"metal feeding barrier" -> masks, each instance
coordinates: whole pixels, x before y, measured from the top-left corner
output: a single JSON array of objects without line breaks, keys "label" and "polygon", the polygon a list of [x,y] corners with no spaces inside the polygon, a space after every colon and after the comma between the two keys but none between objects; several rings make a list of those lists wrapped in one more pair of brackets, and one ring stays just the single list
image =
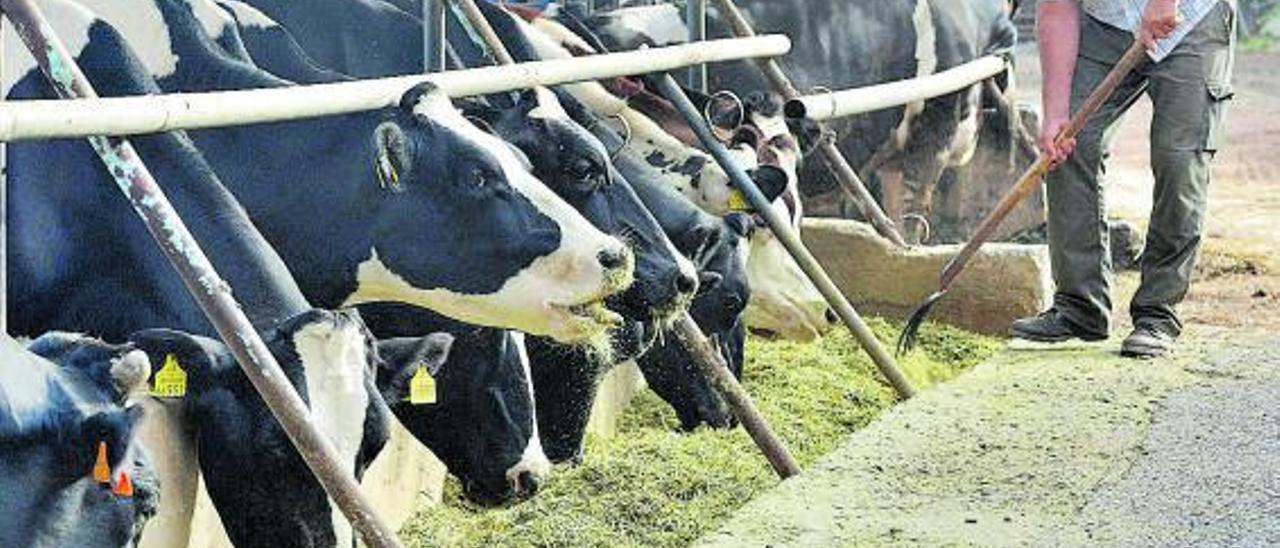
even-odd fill
[{"label": "metal feeding barrier", "polygon": [[[274,89],[100,99],[33,0],[0,0],[0,15],[7,16],[61,100],[10,101],[0,104],[0,142],[28,139],[85,137],[100,157],[162,251],[323,488],[357,532],[365,545],[377,548],[401,546],[394,533],[362,493],[354,477],[344,471],[329,440],[309,421],[309,412],[237,302],[130,143],[124,135],[280,121],[376,109],[394,105],[404,91],[427,79],[452,96],[465,96],[680,68],[702,62],[784,54],[791,46],[785,36],[711,42],[644,51],[437,74]],[[428,61],[441,59],[444,50],[426,50]],[[0,293],[0,316],[6,312],[7,295]]]}]

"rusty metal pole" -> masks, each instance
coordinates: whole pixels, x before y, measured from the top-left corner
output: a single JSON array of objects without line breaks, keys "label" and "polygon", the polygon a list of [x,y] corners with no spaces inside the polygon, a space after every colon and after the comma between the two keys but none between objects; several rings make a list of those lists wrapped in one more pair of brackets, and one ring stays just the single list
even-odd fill
[{"label": "rusty metal pole", "polygon": [[440,72],[446,69],[446,37],[445,0],[423,0],[423,10],[422,17],[423,27],[424,73],[430,73]]},{"label": "rusty metal pole", "polygon": [[735,162],[726,147],[711,132],[702,116],[670,74],[662,74],[658,80],[660,93],[672,104],[698,136],[703,145],[728,174],[734,186],[743,193],[755,211],[764,218],[771,230],[854,336],[901,399],[907,399],[915,395],[915,389],[852,305],[834,283],[791,226],[771,205],[742,167]]},{"label": "rusty metal pole", "polygon": [[[834,138],[825,124],[819,123],[822,135],[816,149],[840,186],[853,201],[863,215],[879,234],[901,248],[908,246],[894,224],[884,213],[855,171],[835,145]],[[802,96],[774,58],[758,58],[756,63],[776,92],[787,102]],[[756,36],[755,32],[732,0],[716,0],[719,12],[727,19],[734,35],[741,37]]]},{"label": "rusty metal pole", "polygon": [[[310,420],[310,411],[287,380],[283,372],[232,296],[231,290],[210,263],[128,140],[120,137],[94,136],[88,140],[202,310],[213,325],[320,483],[357,531],[365,544],[372,547],[400,547],[394,533],[379,517],[361,492],[353,475],[345,472],[332,445]],[[65,98],[96,98],[97,94],[32,0],[0,0],[0,9],[13,23],[19,35],[60,97]]]},{"label": "rusty metal pole", "polygon": [[[707,34],[707,0],[686,0],[686,11],[685,15],[686,23],[689,32],[688,43],[705,42]],[[708,86],[707,67],[704,63],[692,66],[687,69],[686,83],[689,88],[706,93]]]},{"label": "rusty metal pole", "polygon": [[[8,260],[7,229],[8,225],[7,198],[8,169],[7,162],[7,143],[0,142],[0,335],[8,334],[7,328],[8,324],[7,317],[9,299],[7,292],[7,270]],[[5,52],[4,45],[6,33],[3,24],[3,13],[0,9],[0,88],[3,87],[5,72]],[[0,96],[0,101],[4,100],[4,96]]]},{"label": "rusty metal pole", "polygon": [[[731,372],[728,365],[686,311],[677,320],[674,326],[675,335],[694,357],[695,362],[730,408],[779,476],[784,479],[800,473],[800,468],[782,440],[774,433],[749,396]],[[496,59],[503,64],[511,64],[515,61],[472,0],[454,0],[462,7],[468,23],[484,40]]]},{"label": "rusty metal pole", "polygon": [[786,479],[800,473],[801,469],[786,445],[775,433],[768,422],[756,407],[752,399],[730,370],[725,360],[701,331],[696,323],[686,310],[677,320],[673,327],[675,336],[694,358],[694,362],[711,383],[764,455],[780,478]]}]

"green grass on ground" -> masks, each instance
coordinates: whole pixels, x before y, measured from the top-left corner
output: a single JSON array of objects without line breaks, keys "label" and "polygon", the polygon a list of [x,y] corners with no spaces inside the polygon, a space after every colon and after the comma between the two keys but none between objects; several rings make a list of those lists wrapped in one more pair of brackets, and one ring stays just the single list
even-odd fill
[{"label": "green grass on ground", "polygon": [[[779,481],[742,429],[727,432],[704,430],[689,434],[675,433],[676,419],[665,403],[649,392],[640,396],[624,416],[618,437],[588,439],[584,464],[558,468],[551,481],[535,499],[509,508],[482,510],[463,503],[455,480],[446,485],[444,504],[423,511],[406,525],[401,536],[409,546],[531,546],[566,547],[685,546],[725,521],[735,510]],[[745,386],[804,467],[835,448],[848,434],[861,428],[894,403],[893,391],[881,381],[872,363],[845,331],[839,330],[815,345],[749,340]],[[947,380],[991,355],[1000,345],[996,340],[933,324],[923,330],[920,348],[901,363],[919,387]],[[893,341],[900,326],[873,319],[869,322],[883,341]]]}]

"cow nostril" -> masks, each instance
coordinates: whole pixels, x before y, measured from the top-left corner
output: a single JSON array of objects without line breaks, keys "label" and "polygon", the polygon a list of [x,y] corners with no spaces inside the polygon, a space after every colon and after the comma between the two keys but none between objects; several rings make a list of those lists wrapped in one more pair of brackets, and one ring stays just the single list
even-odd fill
[{"label": "cow nostril", "polygon": [[828,323],[831,324],[837,323],[840,319],[836,312],[831,308],[827,308],[825,311],[825,317]]},{"label": "cow nostril", "polygon": [[691,294],[697,290],[698,286],[697,279],[689,274],[682,272],[676,276],[674,281],[676,290],[680,293],[685,294]]},{"label": "cow nostril", "polygon": [[607,270],[612,270],[619,269],[625,266],[626,262],[626,256],[622,247],[601,250],[597,255],[600,265]]},{"label": "cow nostril", "polygon": [[522,471],[517,477],[517,485],[519,494],[523,496],[530,497],[536,495],[540,487],[540,481],[535,475],[528,471]]}]

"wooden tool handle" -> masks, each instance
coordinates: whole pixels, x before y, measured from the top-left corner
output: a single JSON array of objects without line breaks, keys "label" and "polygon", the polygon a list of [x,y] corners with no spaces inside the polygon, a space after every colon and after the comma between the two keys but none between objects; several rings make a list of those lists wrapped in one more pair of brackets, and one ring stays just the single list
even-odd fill
[{"label": "wooden tool handle", "polygon": [[[1008,214],[1033,191],[1043,176],[1053,167],[1048,157],[1041,154],[983,220],[970,240],[948,264],[941,275],[941,290],[947,290],[983,244],[988,241]],[[1105,103],[1126,76],[1136,68],[1146,57],[1145,47],[1136,39],[1113,68],[1093,91],[1055,138],[1057,144],[1075,138],[1101,106]]]}]

